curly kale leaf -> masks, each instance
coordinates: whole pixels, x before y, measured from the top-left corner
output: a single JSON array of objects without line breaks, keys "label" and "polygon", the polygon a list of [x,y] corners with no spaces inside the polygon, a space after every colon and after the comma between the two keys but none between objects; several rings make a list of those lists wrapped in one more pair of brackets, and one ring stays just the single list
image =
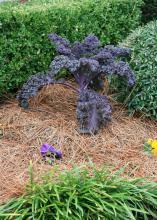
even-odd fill
[{"label": "curly kale leaf", "polygon": [[78,100],[77,109],[77,117],[80,128],[80,133],[95,133],[99,130],[101,126],[106,125],[108,121],[110,121],[111,108],[108,101],[107,97],[99,94],[92,90],[91,90],[87,89],[89,90],[84,90],[80,92]]},{"label": "curly kale leaf", "polygon": [[128,64],[123,61],[116,62],[112,61],[109,61],[106,65],[102,65],[100,70],[102,75],[104,74],[113,75],[113,74],[118,75],[122,77],[125,77],[127,80],[128,86],[133,86],[135,83],[135,76],[133,72],[129,66]]},{"label": "curly kale leaf", "polygon": [[87,36],[82,43],[77,41],[72,44],[66,39],[61,37],[54,33],[50,34],[49,33],[49,38],[55,46],[56,50],[60,55],[64,55],[78,59],[82,57],[89,57],[94,54],[97,53],[100,45],[100,42],[96,36],[91,34],[92,35]]},{"label": "curly kale leaf", "polygon": [[58,57],[57,55],[51,63],[50,66],[50,72],[52,77],[54,77],[58,74],[60,70],[65,69],[66,69],[71,73],[72,73],[76,72],[79,67],[79,61],[75,59],[71,59],[67,56],[63,55],[58,55]]},{"label": "curly kale leaf", "polygon": [[64,50],[59,52],[61,55],[57,56],[52,62],[50,66],[50,71],[56,76],[60,70],[65,68],[72,74],[73,74],[77,82],[81,88],[85,88],[89,87],[91,88],[102,89],[103,83],[101,79],[103,76],[116,74],[123,77],[127,79],[128,86],[133,86],[135,83],[135,77],[133,72],[129,66],[126,62],[119,59],[130,55],[131,50],[127,48],[122,48],[116,47],[112,45],[108,45],[102,48],[100,47],[100,43],[97,37],[93,35],[87,36],[82,43],[76,42],[70,45],[69,41],[55,34],[51,34],[51,39],[54,43],[58,52],[58,46],[64,46],[70,52],[66,53]]},{"label": "curly kale leaf", "polygon": [[61,37],[54,33],[53,34],[49,34],[49,38],[55,45],[56,51],[60,54],[65,55],[69,55],[71,54],[70,43],[67,39]]},{"label": "curly kale leaf", "polygon": [[61,69],[65,69],[69,70],[74,77],[76,81],[81,89],[86,88],[87,88],[90,83],[92,80],[92,79],[96,78],[99,72],[99,65],[98,61],[95,60],[90,58],[81,58],[78,60],[74,59],[70,59],[69,57],[62,55],[58,56],[52,61],[52,62],[50,66],[50,70],[52,77],[55,77],[57,74]]},{"label": "curly kale leaf", "polygon": [[71,50],[74,57],[78,59],[84,57],[89,57],[93,56],[93,55],[98,53],[100,45],[100,42],[97,37],[91,34],[92,35],[87,36],[82,43],[78,42],[74,42],[73,46],[72,44],[72,48]]},{"label": "curly kale leaf", "polygon": [[53,79],[51,75],[49,73],[45,74],[43,73],[39,73],[41,74],[37,74],[30,77],[27,82],[26,82],[18,93],[17,95],[17,99],[19,102],[21,107],[25,108],[26,110],[29,106],[29,104],[28,102],[31,97],[36,96],[39,90],[43,87],[50,84],[59,84],[63,83],[64,80],[63,79],[57,80]]}]

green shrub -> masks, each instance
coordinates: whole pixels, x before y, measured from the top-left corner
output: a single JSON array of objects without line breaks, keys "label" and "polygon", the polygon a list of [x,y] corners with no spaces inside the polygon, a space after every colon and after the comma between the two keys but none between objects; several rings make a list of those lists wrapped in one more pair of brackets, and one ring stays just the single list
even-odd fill
[{"label": "green shrub", "polygon": [[[123,86],[123,92],[119,96],[123,102],[125,98],[131,112],[140,111],[144,112],[146,115],[157,119],[157,21],[146,24],[146,26],[139,28],[132,33],[121,45],[129,47],[133,50],[130,64],[135,72],[136,78],[136,82],[135,86],[131,92],[127,90]],[[120,87],[120,82],[119,85]]]},{"label": "green shrub", "polygon": [[148,22],[152,20],[156,20],[157,18],[157,0],[144,0],[144,3],[142,7],[142,22],[144,22],[144,23]]},{"label": "green shrub", "polygon": [[110,174],[103,169],[92,171],[92,175],[86,169],[76,168],[75,169],[64,174],[60,174],[58,178],[54,175],[50,175],[51,177],[44,178],[43,183],[39,184],[32,182],[29,191],[24,195],[18,198],[13,199],[4,205],[0,207],[0,220],[12,220],[14,219],[19,220],[27,219],[58,220],[109,220],[125,220],[123,219],[132,220],[150,220],[157,219],[157,183],[149,182],[144,179],[128,179],[120,178],[118,174]]},{"label": "green shrub", "polygon": [[142,2],[141,0],[77,0],[61,0],[63,1],[46,0],[32,1],[25,4],[11,3],[5,3],[1,4],[0,13],[0,90],[1,94],[5,92],[16,90],[28,77],[30,75],[47,69],[50,62],[54,54],[54,50],[47,37],[49,33],[54,32],[60,35],[65,36],[71,41],[80,40],[82,39],[90,33],[93,33],[98,36],[103,43],[116,43],[121,40],[133,29],[138,25],[141,17],[141,12],[140,10]]}]

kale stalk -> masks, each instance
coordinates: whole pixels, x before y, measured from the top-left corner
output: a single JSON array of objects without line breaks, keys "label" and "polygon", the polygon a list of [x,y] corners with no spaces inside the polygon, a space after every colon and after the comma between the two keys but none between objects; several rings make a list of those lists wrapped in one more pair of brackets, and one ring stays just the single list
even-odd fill
[{"label": "kale stalk", "polygon": [[[49,38],[55,46],[56,50],[58,54],[51,63],[49,69],[46,73],[42,74],[37,74],[30,77],[19,92],[17,96],[21,106],[25,108],[29,108],[29,99],[37,94],[38,90],[47,85],[52,84],[62,84],[76,91],[78,95],[78,100],[76,113],[81,133],[95,133],[99,130],[102,125],[106,125],[109,120],[110,120],[111,110],[107,97],[96,92],[95,90],[104,88],[103,77],[114,74],[125,77],[129,86],[133,86],[135,83],[135,79],[134,74],[130,68],[128,64],[120,60],[121,57],[125,57],[130,55],[130,49],[124,48],[120,48],[110,45],[103,47],[101,47],[100,43],[97,37],[93,35],[87,36],[82,43],[78,42],[74,42],[72,45],[67,39],[61,37],[56,34],[50,34]],[[55,80],[62,68],[68,70],[70,74],[74,77],[78,85],[78,89],[67,83],[66,83],[64,79]]]}]

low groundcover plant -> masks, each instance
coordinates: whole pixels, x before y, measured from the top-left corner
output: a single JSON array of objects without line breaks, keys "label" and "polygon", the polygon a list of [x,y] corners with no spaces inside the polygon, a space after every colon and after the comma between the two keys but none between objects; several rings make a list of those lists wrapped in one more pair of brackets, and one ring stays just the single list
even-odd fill
[{"label": "low groundcover plant", "polygon": [[157,219],[157,183],[149,181],[145,179],[127,179],[120,177],[120,172],[124,169],[113,174],[109,173],[106,169],[102,168],[98,169],[93,168],[88,170],[83,167],[76,167],[70,171],[66,171],[56,175],[59,171],[57,169],[45,176],[40,184],[33,181],[33,176],[31,173],[31,183],[27,189],[27,192],[19,198],[15,198],[0,206],[0,220],[19,220],[30,219],[35,220],[39,219],[44,220],[112,220],[153,220]]},{"label": "low groundcover plant", "polygon": [[[130,49],[124,48],[119,48],[112,45],[108,45],[102,48],[97,37],[92,34],[86,37],[82,43],[78,42],[74,42],[72,45],[67,39],[61,37],[56,34],[50,34],[49,37],[53,44],[54,44],[59,55],[56,56],[50,65],[50,67],[47,73],[41,74],[37,74],[30,77],[28,81],[24,84],[22,88],[19,92],[17,97],[22,107],[27,108],[29,107],[28,101],[30,97],[35,96],[40,88],[49,84],[62,84],[67,87],[74,90],[78,94],[77,111],[77,117],[79,124],[81,133],[96,133],[102,125],[106,125],[110,119],[111,109],[110,105],[106,96],[100,94],[96,91],[103,88],[103,77],[114,74],[125,77],[129,86],[133,86],[135,82],[134,74],[127,63],[120,59],[130,55]],[[64,69],[68,70],[75,79],[76,83],[78,84],[78,88],[74,88],[71,84],[65,82],[65,79],[57,79],[60,71]]]}]

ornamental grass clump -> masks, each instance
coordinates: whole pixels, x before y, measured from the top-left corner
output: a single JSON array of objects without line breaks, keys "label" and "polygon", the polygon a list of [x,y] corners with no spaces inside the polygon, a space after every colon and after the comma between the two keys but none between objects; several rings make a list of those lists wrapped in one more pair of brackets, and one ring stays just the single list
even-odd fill
[{"label": "ornamental grass clump", "polygon": [[157,219],[157,183],[148,181],[145,179],[129,179],[121,178],[118,172],[113,174],[106,171],[106,169],[93,170],[89,172],[87,169],[80,167],[72,170],[64,172],[58,175],[56,175],[58,171],[56,170],[43,178],[43,182],[39,184],[34,182],[31,173],[31,183],[25,194],[18,198],[15,198],[0,206],[0,220],[19,220],[30,219],[35,220],[39,219],[44,220],[105,220],[153,220]]},{"label": "ornamental grass clump", "polygon": [[[78,42],[74,42],[72,45],[67,39],[61,37],[56,34],[50,34],[49,38],[55,46],[56,50],[58,54],[54,59],[50,65],[49,69],[46,73],[38,74],[30,77],[28,81],[24,84],[22,88],[19,92],[17,98],[19,101],[21,107],[28,108],[29,106],[29,99],[37,94],[38,90],[44,86],[51,84],[61,84],[73,90],[78,94],[77,108],[76,112],[79,125],[80,129],[79,128],[80,133],[96,133],[102,125],[106,125],[110,118],[111,112],[111,108],[109,103],[107,97],[97,92],[97,90],[102,89],[104,85],[103,82],[103,78],[114,74],[125,77],[127,82],[128,86],[133,86],[135,83],[135,79],[134,74],[127,63],[121,59],[125,57],[130,55],[130,49],[124,48],[119,48],[112,45],[108,45],[102,48],[97,37],[93,35],[87,36],[82,43]],[[74,78],[79,87],[76,88],[64,79],[58,78],[61,70],[67,70]]]}]

